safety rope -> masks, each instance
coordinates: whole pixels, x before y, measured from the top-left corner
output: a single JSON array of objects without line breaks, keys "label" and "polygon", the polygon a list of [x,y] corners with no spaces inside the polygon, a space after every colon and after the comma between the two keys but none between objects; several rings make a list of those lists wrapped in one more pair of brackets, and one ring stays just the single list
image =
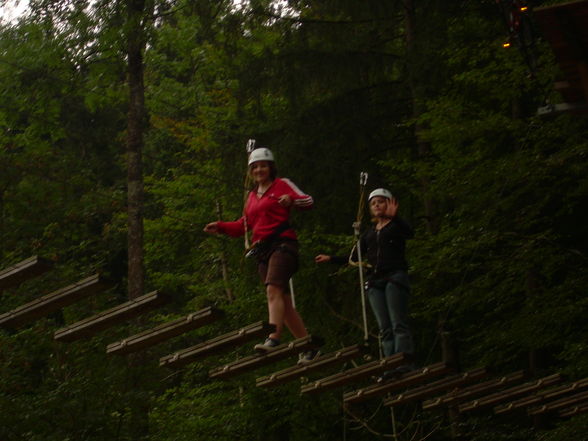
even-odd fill
[{"label": "safety rope", "polygon": [[[245,211],[250,189],[252,182],[251,177],[249,171],[249,166],[247,166],[244,182],[243,189],[244,187],[243,205],[243,209],[242,214],[244,221],[244,246],[245,250],[249,250],[250,246],[248,231],[247,219]],[[246,144],[247,161],[249,156],[254,149],[256,143],[255,139],[249,139]]]},{"label": "safety rope", "polygon": [[358,265],[360,285],[362,309],[362,314],[364,330],[364,342],[367,343],[369,338],[367,319],[366,299],[366,295],[364,282],[363,269],[362,252],[360,244],[361,239],[360,234],[361,221],[363,217],[365,198],[365,192],[368,176],[367,172],[360,172],[360,194],[358,210],[356,220],[353,224],[358,260]]}]

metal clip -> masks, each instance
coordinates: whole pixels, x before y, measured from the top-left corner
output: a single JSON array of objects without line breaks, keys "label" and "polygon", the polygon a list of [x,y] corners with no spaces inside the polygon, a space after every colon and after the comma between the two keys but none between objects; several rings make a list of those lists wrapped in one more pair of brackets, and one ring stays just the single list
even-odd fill
[{"label": "metal clip", "polygon": [[247,141],[246,148],[247,153],[251,153],[255,148],[256,140],[254,139],[250,139]]},{"label": "metal clip", "polygon": [[361,172],[360,175],[360,184],[361,186],[365,186],[367,184],[368,174],[367,172]]}]

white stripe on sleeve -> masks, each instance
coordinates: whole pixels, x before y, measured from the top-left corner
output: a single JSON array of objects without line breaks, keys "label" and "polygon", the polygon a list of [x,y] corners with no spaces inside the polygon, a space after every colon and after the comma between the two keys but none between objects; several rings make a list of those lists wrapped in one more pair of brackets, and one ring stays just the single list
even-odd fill
[{"label": "white stripe on sleeve", "polygon": [[294,205],[300,207],[309,206],[313,204],[313,200],[312,196],[306,194],[295,185],[292,181],[287,178],[281,178],[297,195],[306,197],[294,200]]}]

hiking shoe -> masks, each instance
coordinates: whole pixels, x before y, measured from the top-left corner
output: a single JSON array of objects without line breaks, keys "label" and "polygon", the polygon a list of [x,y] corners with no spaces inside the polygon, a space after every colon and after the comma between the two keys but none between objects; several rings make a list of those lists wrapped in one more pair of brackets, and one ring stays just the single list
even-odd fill
[{"label": "hiking shoe", "polygon": [[262,353],[267,352],[280,345],[280,341],[276,339],[269,337],[263,342],[265,343],[259,343],[254,346],[254,350]]},{"label": "hiking shoe", "polygon": [[320,351],[315,349],[311,349],[311,350],[306,351],[299,354],[299,359],[297,363],[297,364],[302,365],[308,364],[312,362],[317,359],[320,355]]}]

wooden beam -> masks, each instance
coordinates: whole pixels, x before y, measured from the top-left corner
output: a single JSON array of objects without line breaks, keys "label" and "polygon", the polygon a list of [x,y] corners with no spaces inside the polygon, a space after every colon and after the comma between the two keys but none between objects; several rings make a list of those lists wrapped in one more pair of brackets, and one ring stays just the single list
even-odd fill
[{"label": "wooden beam", "polygon": [[84,298],[110,288],[115,284],[106,280],[98,274],[96,274],[64,288],[39,298],[17,308],[9,312],[0,315],[0,327],[11,328],[15,328],[56,311],[64,307],[72,304]]},{"label": "wooden beam", "polygon": [[109,344],[106,349],[107,354],[123,355],[138,351],[157,344],[189,331],[209,324],[224,317],[224,312],[218,309],[212,307],[208,307],[176,320],[162,324],[156,327],[134,335],[117,342]]},{"label": "wooden beam", "polygon": [[327,391],[371,376],[376,375],[390,369],[394,368],[407,362],[407,356],[403,353],[398,353],[389,357],[371,362],[312,382],[301,387],[301,394],[310,394]]},{"label": "wooden beam", "polygon": [[558,398],[562,396],[571,394],[572,392],[581,391],[588,388],[588,378],[555,388],[543,393],[534,394],[512,402],[502,405],[494,407],[494,414],[502,414],[517,410],[549,401]]},{"label": "wooden beam", "polygon": [[336,364],[340,364],[346,361],[364,355],[367,348],[363,345],[354,345],[352,346],[343,348],[331,353],[322,355],[315,360],[307,364],[293,366],[263,377],[257,378],[256,385],[260,387],[276,386],[301,377],[308,374]]},{"label": "wooden beam", "polygon": [[534,391],[560,383],[563,379],[562,375],[558,373],[550,376],[502,391],[497,393],[491,394],[470,402],[458,406],[458,412],[463,413],[470,412],[492,406],[511,399],[516,398]]},{"label": "wooden beam", "polygon": [[486,368],[480,368],[471,371],[445,378],[405,392],[394,396],[384,401],[384,406],[393,406],[422,399],[436,394],[440,392],[459,387],[472,382],[480,380],[488,375]]},{"label": "wooden beam", "polygon": [[588,401],[588,391],[584,391],[575,395],[568,397],[563,398],[541,406],[536,408],[529,409],[527,413],[531,416],[543,414],[545,413],[558,411],[575,406],[580,404],[585,405]]},{"label": "wooden beam", "polygon": [[395,379],[381,384],[373,384],[364,388],[344,394],[343,400],[345,404],[354,404],[368,400],[402,388],[408,387],[414,384],[422,383],[432,378],[452,372],[453,370],[451,366],[445,363],[441,362],[419,369],[401,375]]},{"label": "wooden beam", "polygon": [[9,288],[19,285],[26,280],[31,279],[48,271],[53,268],[53,263],[46,259],[37,256],[33,256],[10,267],[0,271],[0,292]]},{"label": "wooden beam", "polygon": [[239,346],[252,339],[263,336],[275,331],[275,325],[264,322],[258,322],[209,340],[199,344],[176,352],[160,358],[160,366],[174,368],[183,366],[210,355],[220,353],[233,347]]},{"label": "wooden beam", "polygon": [[99,332],[143,313],[154,309],[170,301],[171,297],[157,291],[152,292],[104,311],[96,315],[80,321],[58,330],[54,334],[54,340],[65,342],[70,342],[93,336]]},{"label": "wooden beam", "polygon": [[500,378],[491,380],[465,388],[457,390],[443,396],[433,399],[425,401],[422,406],[424,410],[431,410],[443,406],[452,406],[475,397],[483,394],[491,390],[508,386],[508,385],[519,382],[525,378],[525,371],[518,371]]},{"label": "wooden beam", "polygon": [[564,409],[559,411],[557,414],[560,417],[570,417],[584,413],[588,412],[588,400],[587,402],[579,404],[579,405]]},{"label": "wooden beam", "polygon": [[286,344],[279,345],[267,353],[254,355],[246,357],[221,367],[209,370],[209,375],[211,378],[222,379],[226,379],[261,367],[289,357],[297,356],[301,352],[311,349],[315,349],[321,346],[323,342],[322,338],[309,336],[294,340]]}]

